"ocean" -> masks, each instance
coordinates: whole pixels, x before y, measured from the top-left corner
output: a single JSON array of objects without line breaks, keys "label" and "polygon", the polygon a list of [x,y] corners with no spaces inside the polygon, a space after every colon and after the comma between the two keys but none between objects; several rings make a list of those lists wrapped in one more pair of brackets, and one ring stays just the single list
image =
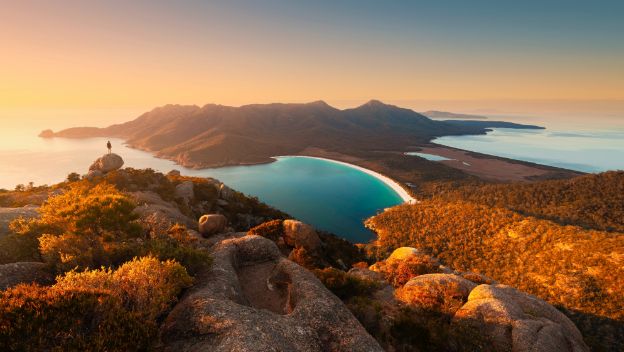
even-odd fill
[{"label": "ocean", "polygon": [[[262,201],[320,229],[332,232],[353,242],[366,242],[373,238],[373,233],[363,226],[363,221],[386,208],[402,203],[402,198],[389,186],[371,175],[351,167],[320,159],[293,157],[280,157],[273,163],[249,166],[239,166],[198,170],[184,168],[168,160],[156,158],[149,153],[129,148],[123,145],[123,140],[111,139],[113,151],[123,157],[127,167],[140,168],[151,168],[165,173],[173,169],[180,170],[183,175],[215,178],[231,187],[248,195],[257,197]],[[44,139],[36,137],[38,131],[14,129],[10,136],[0,139],[0,188],[12,189],[18,184],[33,182],[37,185],[52,184],[63,181],[70,172],[85,174],[91,162],[106,152],[106,138],[74,139]]]}]

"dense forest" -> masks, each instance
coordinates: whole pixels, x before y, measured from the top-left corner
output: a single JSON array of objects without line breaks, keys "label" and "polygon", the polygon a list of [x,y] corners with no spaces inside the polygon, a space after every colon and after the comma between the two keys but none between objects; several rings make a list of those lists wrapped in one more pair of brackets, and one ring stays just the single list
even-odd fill
[{"label": "dense forest", "polygon": [[598,174],[586,175],[570,179],[554,180],[530,183],[500,184],[479,184],[475,183],[456,188],[443,188],[430,191],[430,195],[437,199],[452,201],[462,200],[494,207],[506,208],[525,215],[551,220],[563,225],[574,225],[596,230],[624,232],[624,171],[611,171]]},{"label": "dense forest", "polygon": [[426,200],[417,204],[398,206],[368,220],[367,225],[378,233],[378,239],[369,248],[373,256],[381,259],[394,249],[403,246],[411,246],[424,250],[429,254],[438,258],[446,265],[462,271],[471,271],[489,276],[502,283],[513,286],[542,298],[559,307],[575,322],[584,335],[586,342],[598,350],[603,346],[624,346],[624,287],[621,279],[624,275],[624,233],[593,230],[575,226],[564,226],[552,221],[522,215],[507,209],[460,201]]}]

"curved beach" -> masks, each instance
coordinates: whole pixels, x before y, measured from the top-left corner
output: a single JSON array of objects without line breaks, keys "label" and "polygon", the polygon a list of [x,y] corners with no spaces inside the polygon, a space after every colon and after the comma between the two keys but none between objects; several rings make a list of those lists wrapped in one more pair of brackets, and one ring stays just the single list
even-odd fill
[{"label": "curved beach", "polygon": [[332,159],[320,157],[307,156],[299,155],[285,155],[281,156],[276,156],[273,158],[277,159],[283,157],[310,158],[313,159],[318,159],[344,165],[358,170],[368,174],[376,178],[387,185],[399,195],[405,203],[415,203],[416,199],[409,194],[398,182],[384,175],[369,169],[356,165]]}]

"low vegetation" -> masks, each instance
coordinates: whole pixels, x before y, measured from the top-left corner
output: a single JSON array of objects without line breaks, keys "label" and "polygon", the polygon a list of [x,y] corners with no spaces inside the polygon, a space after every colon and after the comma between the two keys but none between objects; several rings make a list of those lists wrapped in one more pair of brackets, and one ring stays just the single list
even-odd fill
[{"label": "low vegetation", "polygon": [[39,351],[44,350],[69,350],[112,351],[145,350],[154,342],[158,331],[157,318],[168,310],[183,288],[190,286],[191,279],[182,266],[173,261],[161,262],[152,257],[144,257],[124,264],[116,270],[106,269],[71,272],[57,278],[58,283],[49,288],[34,284],[22,285],[0,292],[0,344],[9,350]]},{"label": "low vegetation", "polygon": [[367,225],[378,233],[377,241],[369,246],[370,256],[384,258],[393,249],[404,246],[416,247],[440,259],[442,263],[460,271],[473,271],[537,296],[561,308],[574,321],[585,336],[586,342],[598,350],[605,346],[623,346],[624,316],[624,288],[621,284],[621,279],[624,275],[624,233],[590,230],[575,226],[564,226],[554,222],[525,216],[507,209],[460,201],[450,202],[438,200],[427,200],[415,205],[400,205],[368,220]]}]

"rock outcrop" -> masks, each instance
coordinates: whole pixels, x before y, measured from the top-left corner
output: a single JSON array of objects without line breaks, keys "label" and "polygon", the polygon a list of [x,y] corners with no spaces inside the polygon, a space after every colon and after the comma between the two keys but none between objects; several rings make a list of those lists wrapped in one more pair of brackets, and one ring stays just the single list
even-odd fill
[{"label": "rock outcrop", "polygon": [[197,227],[196,222],[184,214],[175,206],[171,203],[164,200],[156,193],[151,191],[143,191],[139,192],[131,192],[130,194],[134,199],[137,205],[135,211],[139,216],[141,222],[144,227],[149,230],[152,235],[166,233],[169,228],[177,223],[184,225],[192,230]]},{"label": "rock outcrop", "polygon": [[261,236],[239,234],[222,240],[214,246],[213,255],[214,261],[211,269],[171,312],[162,326],[163,351],[383,351],[377,342],[369,335],[341,301],[326,289],[322,283],[310,272],[283,257],[274,242]]},{"label": "rock outcrop", "polygon": [[313,252],[319,248],[321,242],[316,232],[313,227],[309,225],[296,220],[288,219],[290,220],[284,220],[283,224],[284,234],[283,238],[286,244],[292,247],[297,247],[295,248],[303,247],[306,251]]},{"label": "rock outcrop", "polygon": [[449,314],[455,313],[455,312],[467,298],[470,292],[478,285],[455,274],[427,274],[414,277],[410,280],[401,288],[396,291],[396,298],[409,305],[418,306],[430,310],[434,309]]},{"label": "rock outcrop", "polygon": [[227,223],[227,219],[224,215],[218,214],[207,214],[200,217],[199,222],[199,233],[206,237],[221,233],[226,229]]},{"label": "rock outcrop", "polygon": [[112,154],[107,154],[95,160],[93,164],[89,168],[89,172],[100,172],[103,174],[109,173],[108,172],[120,169],[124,164],[123,159],[118,154],[110,153]]},{"label": "rock outcrop", "polygon": [[177,185],[175,188],[174,194],[176,198],[180,198],[181,199],[187,204],[194,198],[194,185],[192,181],[184,181]]},{"label": "rock outcrop", "polygon": [[452,323],[464,331],[470,331],[486,338],[491,344],[491,349],[497,351],[509,350],[521,352],[527,351],[589,351],[588,347],[584,342],[582,336],[577,328],[565,315],[549,304],[538,298],[505,285],[491,285],[481,284],[471,291],[467,301],[455,314]]},{"label": "rock outcrop", "polygon": [[49,284],[54,281],[54,277],[47,268],[46,264],[39,262],[17,262],[13,263],[0,265],[0,290],[4,290],[6,289],[22,283],[32,283],[34,282],[42,284]]},{"label": "rock outcrop", "polygon": [[0,208],[0,236],[7,234],[9,231],[9,224],[14,220],[21,217],[26,219],[35,218],[39,216],[38,207],[34,206],[24,206],[26,207],[14,208]]},{"label": "rock outcrop", "polygon": [[[479,273],[453,271],[441,265],[439,261],[414,248],[402,247],[397,249],[385,260],[370,266],[370,270],[380,274],[389,274],[393,264],[413,258],[429,257],[428,265],[433,265],[437,273],[414,273],[412,278],[394,291],[395,298],[401,303],[419,311],[442,313],[452,318],[448,333],[456,338],[456,343],[463,346],[469,350],[533,352],[568,351],[580,352],[589,350],[576,326],[565,315],[543,300],[508,286],[499,285],[493,280]],[[378,281],[378,277],[363,269],[351,269],[350,274]]]}]

